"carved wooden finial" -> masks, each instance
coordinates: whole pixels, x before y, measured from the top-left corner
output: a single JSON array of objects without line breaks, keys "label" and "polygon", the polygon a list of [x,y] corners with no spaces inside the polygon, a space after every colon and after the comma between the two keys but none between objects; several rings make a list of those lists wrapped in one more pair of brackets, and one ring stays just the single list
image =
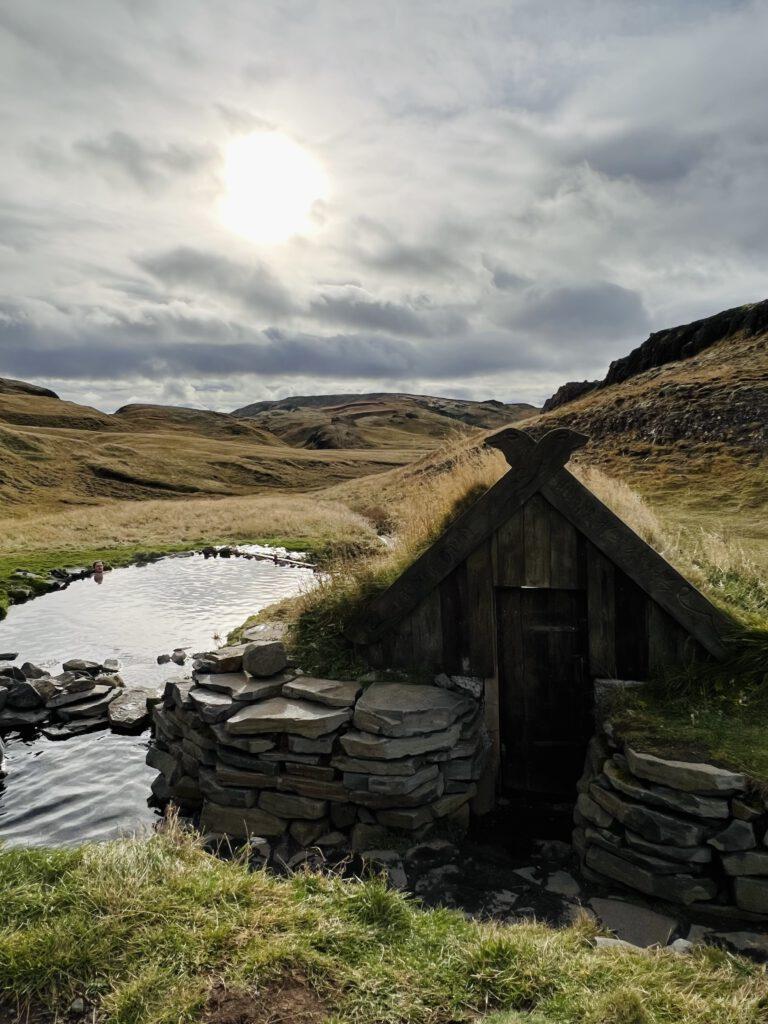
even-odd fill
[{"label": "carved wooden finial", "polygon": [[511,468],[518,472],[524,469],[528,472],[550,467],[553,472],[566,464],[572,453],[585,445],[588,440],[587,436],[567,428],[557,428],[550,431],[538,443],[524,431],[510,427],[502,430],[486,439],[485,445],[499,449],[504,455]]}]

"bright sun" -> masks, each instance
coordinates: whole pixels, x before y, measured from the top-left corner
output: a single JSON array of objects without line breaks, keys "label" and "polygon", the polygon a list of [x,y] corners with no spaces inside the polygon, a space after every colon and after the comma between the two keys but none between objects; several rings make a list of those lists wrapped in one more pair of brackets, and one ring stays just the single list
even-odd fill
[{"label": "bright sun", "polygon": [[313,155],[291,139],[278,132],[258,132],[233,140],[226,149],[224,169],[225,193],[220,202],[219,213],[222,223],[231,230],[257,243],[276,243],[312,229],[311,212],[314,203],[328,197],[328,181],[323,167]]}]

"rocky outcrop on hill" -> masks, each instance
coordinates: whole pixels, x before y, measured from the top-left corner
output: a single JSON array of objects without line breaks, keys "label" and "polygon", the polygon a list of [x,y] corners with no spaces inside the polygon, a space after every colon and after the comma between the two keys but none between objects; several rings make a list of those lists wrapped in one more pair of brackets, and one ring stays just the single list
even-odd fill
[{"label": "rocky outcrop on hill", "polygon": [[640,373],[673,361],[690,358],[727,337],[743,331],[749,337],[768,331],[768,299],[758,303],[750,304],[724,311],[713,316],[681,326],[652,333],[645,342],[626,356],[611,363],[607,376],[600,386],[607,386],[624,381]]},{"label": "rocky outcrop on hill", "polygon": [[[691,323],[652,333],[646,341],[627,355],[612,362],[605,378],[601,381],[568,382],[560,387],[543,405],[542,412],[548,412],[579,399],[590,393],[624,382],[639,375],[677,361],[689,359],[731,337],[741,334],[748,339],[768,332],[768,299],[758,303],[737,307]],[[741,396],[749,401],[750,395]]]},{"label": "rocky outcrop on hill", "polygon": [[574,381],[563,384],[557,390],[542,406],[542,412],[547,412],[573,401],[592,391],[600,385],[600,381],[589,381],[585,380],[580,382]]},{"label": "rocky outcrop on hill", "polygon": [[53,391],[49,389],[23,381],[9,378],[4,378],[0,377],[0,394],[8,394],[27,395],[57,399],[60,397]]}]

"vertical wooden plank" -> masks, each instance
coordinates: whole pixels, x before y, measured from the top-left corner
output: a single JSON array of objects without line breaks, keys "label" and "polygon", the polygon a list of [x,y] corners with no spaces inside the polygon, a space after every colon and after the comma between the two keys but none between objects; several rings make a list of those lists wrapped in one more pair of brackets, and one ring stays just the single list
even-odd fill
[{"label": "vertical wooden plank", "polygon": [[463,660],[468,657],[466,621],[467,595],[466,563],[462,563],[442,581],[439,587],[441,612],[442,652],[442,667],[448,674],[463,674]]},{"label": "vertical wooden plank", "polygon": [[478,547],[467,559],[467,621],[469,652],[469,674],[484,678],[493,674],[495,662],[495,619],[493,607],[494,597],[492,562],[492,546],[489,539]]},{"label": "vertical wooden plank", "polygon": [[588,542],[586,546],[587,606],[587,616],[589,640],[589,675],[593,678],[616,678],[615,603],[614,568],[612,564],[595,546]]},{"label": "vertical wooden plank", "polygon": [[513,587],[523,586],[525,579],[524,532],[524,514],[522,508],[516,510],[498,529],[494,535],[495,548],[494,571],[494,582],[496,586]]},{"label": "vertical wooden plank", "polygon": [[550,587],[550,527],[549,504],[539,495],[535,493],[523,508],[524,524],[525,574],[524,585],[528,587]]},{"label": "vertical wooden plank", "polygon": [[503,788],[508,789],[522,789],[525,785],[525,719],[523,697],[524,672],[521,609],[521,591],[517,589],[501,589],[497,593],[499,688],[499,717],[501,736],[501,773]]},{"label": "vertical wooden plank", "polygon": [[679,633],[680,629],[668,613],[654,601],[650,599],[648,611],[649,670],[651,674],[656,675],[662,674],[664,670],[672,667],[681,661],[680,640]]},{"label": "vertical wooden plank", "polygon": [[365,650],[365,658],[367,662],[372,669],[380,669],[385,667],[385,659],[383,645],[380,641],[369,645]]},{"label": "vertical wooden plank", "polygon": [[411,616],[407,616],[394,627],[389,636],[389,657],[392,668],[410,669],[414,663],[414,656],[412,626]]},{"label": "vertical wooden plank", "polygon": [[480,815],[490,812],[496,804],[497,791],[500,785],[501,761],[500,696],[500,681],[498,672],[485,680],[484,693],[484,719],[491,745],[486,765],[478,785],[478,792],[471,805],[473,813]]},{"label": "vertical wooden plank", "polygon": [[649,606],[652,602],[642,589],[622,571],[616,567],[615,574],[616,653],[617,678],[641,680],[647,679],[649,674],[649,657],[648,624]]},{"label": "vertical wooden plank", "polygon": [[549,505],[550,531],[550,586],[559,589],[577,589],[580,585],[579,546],[578,531],[569,521]]},{"label": "vertical wooden plank", "polygon": [[442,625],[440,595],[438,590],[434,589],[418,604],[412,615],[413,653],[414,657],[413,668],[432,673],[438,671],[442,664]]}]

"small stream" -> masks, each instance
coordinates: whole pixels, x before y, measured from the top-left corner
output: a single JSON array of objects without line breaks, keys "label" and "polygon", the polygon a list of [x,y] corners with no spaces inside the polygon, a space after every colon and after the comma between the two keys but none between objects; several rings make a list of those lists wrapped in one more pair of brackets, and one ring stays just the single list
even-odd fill
[{"label": "small stream", "polygon": [[[19,651],[19,662],[29,660],[55,674],[67,658],[118,659],[126,686],[160,684],[168,679],[185,677],[192,666],[158,665],[156,657],[180,647],[192,652],[214,648],[251,614],[276,601],[312,586],[313,570],[239,558],[205,559],[201,554],[184,557],[170,557],[151,564],[106,572],[100,585],[91,577],[12,609],[0,626],[0,651]],[[57,845],[107,839],[152,825],[157,814],[149,802],[149,786],[156,773],[144,764],[148,735],[122,736],[105,731],[57,741],[11,733],[6,736],[6,779],[0,782],[0,840],[8,845]],[[240,546],[243,551],[265,552],[265,548]]]}]

